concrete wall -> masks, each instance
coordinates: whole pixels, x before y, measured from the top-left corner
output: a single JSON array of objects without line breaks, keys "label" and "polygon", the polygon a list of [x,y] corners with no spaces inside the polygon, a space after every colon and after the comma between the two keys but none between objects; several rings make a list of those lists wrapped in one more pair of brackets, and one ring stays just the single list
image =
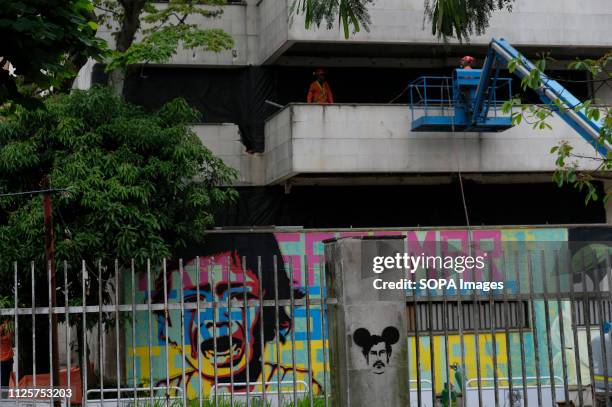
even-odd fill
[{"label": "concrete wall", "polygon": [[[591,0],[584,2],[578,2],[574,0],[517,0],[511,13],[505,10],[493,14],[490,26],[485,35],[471,37],[471,44],[487,44],[491,37],[504,37],[517,46],[556,46],[609,47],[612,43],[610,32],[610,21],[612,21],[612,4],[607,0]],[[349,42],[356,43],[368,42],[381,43],[438,44],[437,38],[432,37],[429,22],[423,28],[424,5],[422,0],[386,0],[376,2],[371,8],[372,25],[369,33],[363,30],[350,37]],[[328,31],[325,27],[317,30],[306,30],[303,21],[303,16],[296,16],[288,34],[289,41],[319,41],[346,42],[343,33],[337,28]],[[273,2],[278,4],[279,0],[263,0],[262,5]],[[292,0],[285,0],[284,8],[290,6]]]},{"label": "concrete wall", "polygon": [[293,108],[285,108],[265,123],[265,146],[266,150],[264,154],[265,176],[264,180],[267,184],[272,180],[279,180],[290,177],[294,175],[293,148],[293,139],[292,135],[293,129]]},{"label": "concrete wall", "polygon": [[[500,133],[427,133],[411,132],[411,117],[409,107],[401,105],[320,105],[292,104],[266,122],[265,183],[275,183],[297,174],[314,173],[433,173],[456,172],[458,168],[465,172],[489,173],[510,172],[550,172],[555,170],[554,156],[550,152],[550,148],[563,140],[569,140],[578,154],[593,155],[593,149],[557,116],[548,119],[554,130],[534,130],[529,124],[525,123]],[[592,162],[584,161],[580,164],[587,168],[594,166]]]},{"label": "concrete wall", "polygon": [[285,50],[289,46],[288,39],[290,25],[288,4],[288,0],[263,0],[258,6],[259,20],[260,24],[259,41],[259,51],[258,60],[261,62],[273,59]]},{"label": "concrete wall", "polygon": [[237,170],[240,174],[238,179],[234,185],[250,185],[254,184],[259,185],[263,183],[263,160],[261,155],[247,154],[241,142],[238,126],[234,124],[202,124],[191,126],[196,133],[204,145],[217,157],[223,160],[225,164]]},{"label": "concrete wall", "polygon": [[172,60],[172,63],[184,65],[203,65],[242,66],[249,63],[248,52],[247,15],[247,6],[239,4],[231,4],[223,7],[223,15],[218,18],[205,18],[201,16],[190,16],[187,20],[188,23],[197,24],[203,27],[208,28],[222,29],[227,33],[231,35],[235,43],[233,50],[228,50],[217,53],[213,52],[204,52],[200,50],[180,50]]}]

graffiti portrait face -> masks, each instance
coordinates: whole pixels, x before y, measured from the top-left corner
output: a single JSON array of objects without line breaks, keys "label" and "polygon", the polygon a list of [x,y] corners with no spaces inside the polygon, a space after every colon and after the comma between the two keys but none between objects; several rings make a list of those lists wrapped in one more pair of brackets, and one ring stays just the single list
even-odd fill
[{"label": "graffiti portrait face", "polygon": [[[264,374],[267,378],[279,369],[284,374],[291,371],[299,377],[307,371],[298,367],[294,370],[265,359],[266,348],[270,343],[284,345],[293,323],[286,306],[277,307],[267,304],[262,307],[260,301],[287,300],[293,295],[296,299],[303,298],[303,292],[293,284],[286,272],[284,260],[275,237],[271,234],[237,234],[209,235],[205,245],[185,254],[186,262],[181,273],[175,266],[167,277],[169,288],[165,291],[163,273],[156,278],[155,303],[162,303],[167,290],[168,302],[176,303],[180,300],[186,305],[183,311],[171,310],[167,313],[158,312],[158,339],[161,346],[167,340],[171,350],[168,360],[171,367],[170,378],[173,384],[181,385],[184,376],[189,398],[203,391],[208,394],[216,383],[223,391],[229,391],[233,382],[235,391],[240,392],[246,391],[245,382],[259,382]],[[193,305],[199,301],[199,311]],[[182,364],[186,368],[183,375]]]},{"label": "graffiti portrait face", "polygon": [[383,374],[385,371],[386,364],[389,360],[389,355],[387,354],[386,347],[384,342],[381,342],[371,347],[367,360],[374,374]]},{"label": "graffiti portrait face", "polygon": [[245,296],[247,300],[260,299],[260,286],[257,274],[251,270],[243,268],[242,261],[235,253],[226,252],[200,259],[200,272],[199,291],[196,281],[193,285],[185,286],[183,295],[185,303],[197,302],[199,293],[200,303],[216,301],[220,304],[215,312],[212,307],[201,306],[199,314],[195,309],[185,312],[184,324],[189,342],[190,351],[185,356],[190,364],[197,369],[199,365],[202,376],[213,379],[216,368],[218,378],[228,377],[231,373],[236,374],[247,368],[249,361],[256,353],[254,349],[254,340],[257,334],[256,329],[261,314],[258,306],[243,307]]},{"label": "graffiti portrait face", "polygon": [[384,329],[381,335],[371,334],[367,328],[358,328],[353,335],[353,339],[356,344],[362,348],[362,353],[372,373],[377,375],[384,374],[389,363],[392,353],[392,346],[399,341],[399,332],[397,328],[390,326]]}]

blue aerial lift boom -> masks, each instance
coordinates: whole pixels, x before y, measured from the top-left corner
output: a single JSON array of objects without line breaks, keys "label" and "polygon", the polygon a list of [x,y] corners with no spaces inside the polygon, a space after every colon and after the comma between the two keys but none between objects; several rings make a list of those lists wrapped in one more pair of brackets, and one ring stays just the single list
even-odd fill
[{"label": "blue aerial lift boom", "polygon": [[[410,87],[410,101],[413,117],[412,131],[432,131],[495,132],[503,131],[513,126],[511,117],[501,113],[501,104],[504,98],[509,99],[511,95],[511,78],[499,78],[500,69],[506,68],[512,60],[519,60],[513,73],[521,79],[529,75],[532,70],[537,68],[504,39],[493,39],[490,44],[486,58],[482,69],[456,69],[452,78],[436,77],[422,77],[413,82]],[[602,127],[602,123],[589,118],[584,109],[574,109],[582,103],[559,83],[540,72],[541,86],[535,90],[542,102],[550,107],[569,125],[597,150],[605,158],[611,150],[610,146],[598,144],[598,141]]]}]

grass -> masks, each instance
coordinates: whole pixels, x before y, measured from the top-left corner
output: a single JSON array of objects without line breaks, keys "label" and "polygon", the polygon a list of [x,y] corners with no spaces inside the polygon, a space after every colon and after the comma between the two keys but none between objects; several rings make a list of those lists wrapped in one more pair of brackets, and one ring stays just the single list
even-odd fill
[{"label": "grass", "polygon": [[[247,407],[246,401],[239,401],[244,397],[238,396],[238,400],[234,400],[232,405],[230,397],[226,395],[218,395],[216,405],[214,398],[208,397],[202,400],[201,407]],[[148,400],[137,401],[133,401],[123,404],[124,407],[183,407],[182,400],[169,400],[168,402],[164,399],[157,399],[152,401]],[[250,399],[249,407],[272,407],[271,399],[276,400],[274,395],[268,397],[265,404],[259,397]],[[313,407],[325,407],[325,402],[324,397],[320,396],[313,396]],[[310,407],[310,398],[306,396],[297,400],[297,407]],[[199,399],[187,400],[187,407],[200,407]],[[293,407],[296,405],[290,400],[286,400],[281,407]]]},{"label": "grass", "polygon": [[[208,398],[202,401],[202,407],[246,407],[247,405],[246,401],[240,401],[234,400],[233,406],[229,397],[225,395],[217,397],[217,403],[215,406],[214,398]],[[251,407],[270,407],[274,404],[269,400],[273,400],[276,402],[278,396],[272,395],[268,395],[265,405],[261,397],[251,398],[249,403]],[[324,398],[320,396],[313,396],[313,407],[324,407],[325,405]],[[297,400],[297,407],[310,407],[310,402],[309,397],[306,396]],[[199,407],[199,402],[197,399],[188,401],[188,407]],[[286,400],[282,403],[282,407],[293,407],[296,405],[290,400]],[[239,396],[239,400],[244,398],[243,396]]]}]

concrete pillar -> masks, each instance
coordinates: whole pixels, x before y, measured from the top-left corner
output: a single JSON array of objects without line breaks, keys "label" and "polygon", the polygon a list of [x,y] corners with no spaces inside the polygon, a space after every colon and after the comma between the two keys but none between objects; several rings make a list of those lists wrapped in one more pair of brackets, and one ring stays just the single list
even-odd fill
[{"label": "concrete pillar", "polygon": [[405,242],[403,238],[346,238],[325,242],[328,296],[337,299],[337,305],[331,305],[328,312],[330,351],[330,368],[334,405],[358,407],[389,406],[408,406],[407,315],[405,290],[378,290],[373,287],[374,280],[379,278],[385,281],[397,281],[404,277],[402,270],[391,270],[378,274],[372,273],[373,257],[378,256],[394,256],[405,251]]}]

